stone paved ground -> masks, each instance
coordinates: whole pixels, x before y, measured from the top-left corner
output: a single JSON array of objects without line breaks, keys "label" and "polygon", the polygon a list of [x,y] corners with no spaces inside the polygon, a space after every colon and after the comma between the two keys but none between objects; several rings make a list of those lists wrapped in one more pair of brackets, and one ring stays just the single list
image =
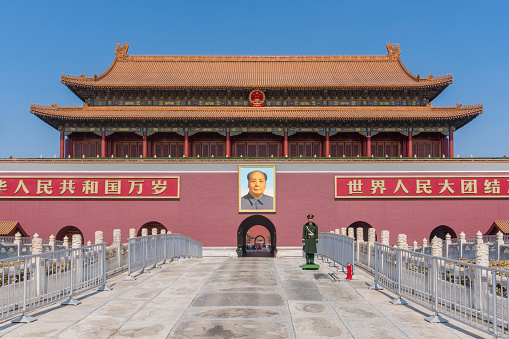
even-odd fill
[{"label": "stone paved ground", "polygon": [[78,306],[65,306],[55,305],[33,312],[39,319],[29,324],[0,323],[0,337],[5,338],[247,338],[439,338],[489,338],[486,334],[454,321],[444,324],[429,324],[422,319],[430,312],[417,306],[398,306],[388,303],[394,295],[385,291],[374,291],[367,288],[372,282],[372,277],[360,271],[356,272],[360,280],[335,282],[327,278],[315,278],[316,273],[328,273],[336,270],[322,263],[319,271],[301,271],[302,258],[201,258],[179,260],[138,276],[136,281],[123,281],[124,274],[109,280],[114,290],[102,292],[93,291],[78,297],[83,303]]}]

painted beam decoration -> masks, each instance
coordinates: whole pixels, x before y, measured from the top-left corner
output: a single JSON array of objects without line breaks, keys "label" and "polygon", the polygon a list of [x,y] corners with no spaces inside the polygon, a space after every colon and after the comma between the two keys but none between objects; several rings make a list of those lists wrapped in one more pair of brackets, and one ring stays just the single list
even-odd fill
[{"label": "painted beam decoration", "polygon": [[33,199],[178,199],[180,192],[180,177],[176,176],[124,176],[90,175],[81,176],[69,175],[34,175],[32,176],[0,176],[0,199],[26,198]]},{"label": "painted beam decoration", "polygon": [[454,198],[458,199],[469,198],[509,198],[509,175],[492,176],[490,175],[482,176],[478,175],[472,176],[421,175],[401,176],[384,176],[351,175],[347,176],[335,176],[335,198],[340,199],[405,198]]}]

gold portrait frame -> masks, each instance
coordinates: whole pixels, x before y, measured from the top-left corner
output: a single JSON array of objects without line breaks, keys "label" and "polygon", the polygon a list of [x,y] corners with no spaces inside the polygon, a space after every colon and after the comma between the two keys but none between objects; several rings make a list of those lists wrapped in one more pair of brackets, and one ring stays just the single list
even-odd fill
[{"label": "gold portrait frame", "polygon": [[[238,165],[238,209],[239,213],[259,213],[276,212],[276,165]],[[263,173],[267,176],[266,183],[262,198],[259,199],[246,197],[250,190],[248,186],[247,174],[255,171],[259,171]],[[272,201],[272,205],[267,208],[259,209],[257,208],[261,205],[269,203]]]}]

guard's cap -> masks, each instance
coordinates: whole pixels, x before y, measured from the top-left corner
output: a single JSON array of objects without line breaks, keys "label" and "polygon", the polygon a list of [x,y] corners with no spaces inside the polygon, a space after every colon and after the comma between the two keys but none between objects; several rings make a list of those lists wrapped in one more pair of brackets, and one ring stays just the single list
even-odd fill
[{"label": "guard's cap", "polygon": [[314,215],[312,214],[310,214],[306,217],[309,219],[314,219]]}]

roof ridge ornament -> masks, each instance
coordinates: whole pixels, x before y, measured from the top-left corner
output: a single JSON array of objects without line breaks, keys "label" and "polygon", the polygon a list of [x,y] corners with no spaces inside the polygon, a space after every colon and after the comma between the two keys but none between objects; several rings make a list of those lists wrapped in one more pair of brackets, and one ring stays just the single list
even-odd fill
[{"label": "roof ridge ornament", "polygon": [[123,43],[121,46],[120,43],[117,43],[115,53],[116,60],[126,60],[128,55],[127,52],[128,52],[129,44],[127,43]]},{"label": "roof ridge ornament", "polygon": [[392,60],[398,60],[400,57],[401,52],[400,51],[399,47],[399,43],[394,44],[394,46],[393,47],[392,43],[387,43],[386,47],[388,52],[389,59]]}]

